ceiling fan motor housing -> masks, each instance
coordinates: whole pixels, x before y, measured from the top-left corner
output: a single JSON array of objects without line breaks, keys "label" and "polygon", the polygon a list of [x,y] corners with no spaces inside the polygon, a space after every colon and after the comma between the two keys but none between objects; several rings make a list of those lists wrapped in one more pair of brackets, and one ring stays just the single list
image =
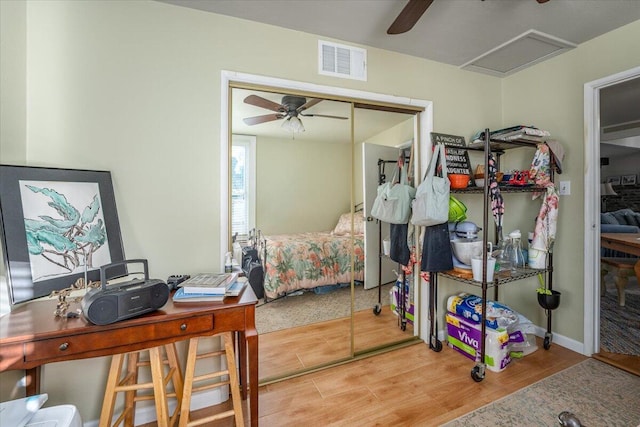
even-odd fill
[{"label": "ceiling fan motor housing", "polygon": [[287,95],[282,98],[282,104],[285,108],[283,112],[286,113],[290,113],[290,115],[297,115],[297,109],[306,103],[306,98],[304,97],[293,96]]}]

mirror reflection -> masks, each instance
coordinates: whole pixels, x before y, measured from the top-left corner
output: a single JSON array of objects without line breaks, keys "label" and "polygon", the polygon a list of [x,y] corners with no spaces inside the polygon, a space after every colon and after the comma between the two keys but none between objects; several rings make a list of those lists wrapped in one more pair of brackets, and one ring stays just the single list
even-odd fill
[{"label": "mirror reflection", "polygon": [[[349,358],[356,352],[412,336],[412,330],[402,331],[396,326],[397,319],[389,310],[389,293],[395,279],[393,263],[380,257],[381,232],[376,222],[366,221],[367,204],[373,203],[365,195],[367,191],[375,193],[379,177],[377,164],[372,167],[363,157],[363,146],[377,156],[376,146],[383,145],[397,159],[400,144],[411,144],[413,129],[412,115],[356,108],[352,118],[352,103],[311,96],[232,87],[231,229],[234,242],[234,258],[242,260],[242,247],[256,249],[265,268],[263,299],[256,310],[256,322],[260,337],[260,376],[263,381]],[[352,345],[352,303],[358,317],[354,317],[355,349]],[[384,274],[379,277],[377,270],[382,259]],[[374,181],[367,183],[362,177],[371,173]],[[351,119],[355,118],[353,143],[351,135]],[[376,314],[372,313],[377,305],[382,309]]]}]

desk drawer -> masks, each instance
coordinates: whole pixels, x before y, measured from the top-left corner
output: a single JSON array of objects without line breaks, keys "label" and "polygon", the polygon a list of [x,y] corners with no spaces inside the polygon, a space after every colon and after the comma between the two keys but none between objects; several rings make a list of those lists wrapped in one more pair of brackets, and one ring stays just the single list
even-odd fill
[{"label": "desk drawer", "polygon": [[[125,328],[92,332],[86,334],[36,341],[25,345],[25,361],[30,362],[50,359],[63,358],[88,352],[94,352],[106,349],[170,338],[180,340],[180,336],[185,336],[197,333],[206,333],[213,330],[213,315],[204,315],[191,318],[146,324],[132,325]],[[120,352],[127,352],[126,348]]]}]

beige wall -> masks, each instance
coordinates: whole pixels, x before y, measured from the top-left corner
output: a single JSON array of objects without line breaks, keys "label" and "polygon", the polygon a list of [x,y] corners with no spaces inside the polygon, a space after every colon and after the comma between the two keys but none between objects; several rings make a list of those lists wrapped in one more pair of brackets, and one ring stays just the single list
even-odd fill
[{"label": "beige wall", "polygon": [[0,3],[0,86],[2,90],[0,97],[0,142],[0,163],[24,164],[26,160],[26,32],[26,3],[17,1],[5,1]]},{"label": "beige wall", "polygon": [[[361,82],[316,75],[316,36],[150,1],[120,2],[109,1],[27,2],[25,24],[5,28],[4,21],[16,18],[24,24],[23,8],[2,6],[3,22],[2,37],[26,37],[26,48],[18,49],[15,57],[26,55],[26,73],[12,73],[9,82],[2,78],[2,107],[26,108],[26,118],[18,115],[15,126],[27,137],[25,163],[35,165],[112,170],[127,258],[148,258],[152,276],[162,278],[174,273],[219,269],[219,196],[220,74],[223,69],[434,101],[434,131],[469,136],[477,129],[524,121],[544,125],[569,145],[567,176],[571,177],[574,195],[568,206],[576,212],[581,206],[582,82],[630,67],[633,58],[624,57],[634,50],[640,23],[611,34],[569,54],[504,81],[437,63],[377,49],[368,49],[369,81]],[[105,359],[59,363],[44,370],[43,391],[50,393],[49,404],[72,403],[79,407],[85,421],[96,420],[102,399]],[[559,267],[559,283],[580,283],[581,252],[572,250],[580,234],[581,219],[572,223],[569,214],[563,218],[560,251],[568,264]],[[580,340],[582,315],[577,298],[558,314],[558,331]],[[1,400],[9,399],[16,374],[2,373]],[[0,149],[18,153],[10,161],[21,162],[22,142],[15,151],[3,130]],[[5,90],[12,85],[23,85],[26,78],[28,98],[14,97]],[[459,287],[445,283],[440,295],[446,296]],[[515,96],[537,90],[546,95],[536,100],[537,92],[521,98]],[[604,55],[613,61],[588,62]]]},{"label": "beige wall", "polygon": [[258,137],[256,142],[257,162],[257,228],[268,235],[312,231],[329,231],[334,229],[341,214],[350,211],[351,190],[349,185],[351,178],[351,144],[335,143],[324,141],[308,141],[300,142],[290,139],[279,139]]},{"label": "beige wall", "polygon": [[610,156],[609,161],[610,162],[608,166],[603,166],[600,168],[601,178],[601,182],[604,182],[608,176],[618,176],[636,174],[640,173],[640,153],[626,153],[622,155]]},{"label": "beige wall", "polygon": [[[586,172],[584,138],[584,84],[640,65],[640,20],[584,44],[574,50],[505,79],[503,85],[503,120],[505,124],[520,123],[534,123],[549,130],[554,137],[563,143],[566,152],[562,175],[558,179],[571,181],[571,196],[561,196],[557,240],[555,247],[554,287],[563,293],[561,307],[553,313],[553,330],[578,341],[583,342],[584,273],[584,178]],[[537,285],[534,281],[526,286],[522,285],[503,287],[505,296],[509,299],[515,301],[513,305],[536,323],[544,325],[545,318],[539,310],[531,310],[530,295]]]}]

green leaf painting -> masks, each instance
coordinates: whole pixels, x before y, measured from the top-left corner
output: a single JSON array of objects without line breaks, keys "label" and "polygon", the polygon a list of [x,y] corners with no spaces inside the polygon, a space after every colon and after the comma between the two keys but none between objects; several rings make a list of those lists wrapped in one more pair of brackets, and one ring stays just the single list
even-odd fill
[{"label": "green leaf painting", "polygon": [[[107,233],[104,222],[100,214],[101,207],[99,195],[90,193],[86,200],[90,200],[87,206],[74,206],[69,200],[70,190],[65,195],[55,189],[44,186],[30,185],[23,186],[34,194],[46,198],[46,204],[40,203],[38,209],[32,208],[29,212],[32,217],[24,219],[27,244],[27,248],[31,258],[35,257],[45,264],[51,267],[60,274],[68,274],[73,272],[84,264],[88,268],[93,268],[94,253],[107,244]],[[49,212],[41,211],[44,206],[51,208]]]}]

